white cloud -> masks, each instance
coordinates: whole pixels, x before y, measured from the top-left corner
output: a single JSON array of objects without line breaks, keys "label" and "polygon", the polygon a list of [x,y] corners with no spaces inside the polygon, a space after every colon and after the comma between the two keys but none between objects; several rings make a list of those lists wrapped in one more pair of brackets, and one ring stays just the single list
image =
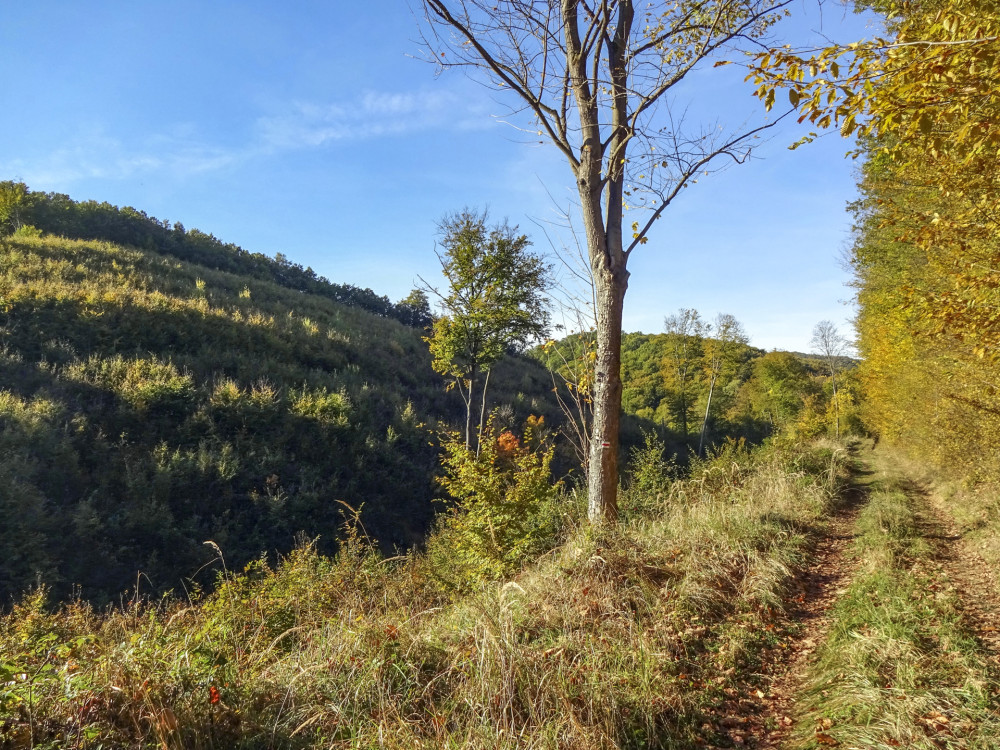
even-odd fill
[{"label": "white cloud", "polygon": [[439,90],[431,91],[425,90],[407,93],[368,91],[349,103],[321,104],[310,102],[296,102],[278,115],[259,118],[257,125],[262,147],[269,149],[285,149],[319,147],[331,142],[367,139],[384,136],[396,136],[423,130],[444,128],[467,129],[472,114],[477,113],[474,102],[465,102],[452,92]]},{"label": "white cloud", "polygon": [[146,144],[131,148],[116,139],[99,133],[80,134],[75,141],[67,146],[53,150],[38,159],[17,158],[0,164],[0,173],[15,175],[31,185],[48,185],[61,186],[85,179],[123,180],[149,173],[161,173],[176,176],[185,176],[214,171],[230,166],[241,159],[241,154],[222,148],[214,147],[188,140],[155,136]]},{"label": "white cloud", "polygon": [[480,127],[490,126],[484,102],[475,97],[463,97],[452,91],[436,89],[405,92],[368,91],[349,101],[332,103],[296,102],[289,104],[278,114],[258,118],[248,142],[222,145],[210,143],[189,123],[168,124],[163,132],[150,134],[137,143],[127,143],[109,135],[102,129],[80,134],[69,144],[33,159],[22,157],[0,162],[0,173],[17,176],[30,184],[65,186],[84,179],[122,180],[152,174],[180,178],[222,170],[248,160],[285,151],[320,148],[333,143],[397,136],[428,130],[469,130],[478,122]]}]

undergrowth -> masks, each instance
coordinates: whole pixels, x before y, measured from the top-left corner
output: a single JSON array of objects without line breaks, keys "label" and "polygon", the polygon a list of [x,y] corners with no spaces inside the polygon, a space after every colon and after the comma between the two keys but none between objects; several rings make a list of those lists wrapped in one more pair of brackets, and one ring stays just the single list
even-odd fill
[{"label": "undergrowth", "polygon": [[[418,553],[387,559],[353,526],[336,557],[324,557],[306,543],[272,568],[262,559],[238,573],[223,573],[214,592],[184,600],[137,601],[117,609],[97,611],[83,602],[48,609],[43,588],[26,595],[0,622],[0,747],[332,748],[682,748],[743,742],[724,719],[725,702],[753,690],[755,666],[774,635],[769,626],[781,608],[792,575],[808,558],[810,528],[829,510],[845,465],[840,450],[749,452],[735,444],[694,468],[690,478],[662,483],[665,491],[650,497],[637,488],[624,490],[622,523],[592,528],[569,510],[551,537],[550,549],[508,576],[458,592],[434,573],[440,562]],[[447,549],[447,539],[438,539],[437,555]]]}]

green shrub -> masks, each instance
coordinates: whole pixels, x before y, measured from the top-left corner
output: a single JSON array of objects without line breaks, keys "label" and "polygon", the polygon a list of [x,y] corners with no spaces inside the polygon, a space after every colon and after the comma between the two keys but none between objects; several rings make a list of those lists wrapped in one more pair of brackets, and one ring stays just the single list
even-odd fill
[{"label": "green shrub", "polygon": [[298,415],[341,426],[347,426],[350,410],[350,401],[345,391],[341,391],[330,393],[324,388],[313,390],[304,388],[300,391],[293,391],[290,396],[292,412]]},{"label": "green shrub", "polygon": [[449,583],[461,590],[471,583],[508,578],[527,560],[553,542],[558,525],[556,502],[560,495],[561,482],[552,483],[550,470],[554,449],[540,434],[543,424],[542,418],[529,417],[522,439],[507,430],[498,432],[495,419],[492,415],[485,425],[478,453],[466,447],[458,433],[448,434],[444,440],[442,463],[445,473],[439,482],[457,502],[442,519],[427,547],[432,566]]},{"label": "green shrub", "polygon": [[39,239],[42,235],[42,231],[36,227],[28,224],[24,224],[14,231],[13,237],[20,240],[23,239]]},{"label": "green shrub", "polygon": [[154,410],[170,413],[181,409],[194,399],[194,384],[190,374],[180,372],[172,362],[161,360],[155,357],[128,359],[118,355],[104,359],[92,355],[87,361],[69,367],[69,376],[110,390],[138,411],[143,412]]}]

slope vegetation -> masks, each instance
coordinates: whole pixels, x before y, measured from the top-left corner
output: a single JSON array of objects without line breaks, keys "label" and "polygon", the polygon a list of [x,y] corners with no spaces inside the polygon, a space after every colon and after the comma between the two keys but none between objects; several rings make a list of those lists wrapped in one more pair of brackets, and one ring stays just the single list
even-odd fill
[{"label": "slope vegetation", "polygon": [[[0,517],[0,595],[6,600],[41,578],[62,599],[76,586],[84,597],[100,600],[132,587],[157,591],[175,588],[218,554],[203,543],[211,539],[229,564],[239,567],[263,553],[291,549],[295,535],[320,536],[320,549],[328,549],[343,518],[341,501],[359,508],[368,532],[388,548],[421,540],[431,519],[437,453],[430,428],[458,416],[457,405],[434,374],[419,330],[398,320],[265,278],[212,269],[165,253],[94,241],[40,238],[22,230],[0,244]],[[510,366],[498,373],[495,397],[521,415],[544,412],[549,376],[539,365],[521,362],[513,384]]]},{"label": "slope vegetation", "polygon": [[26,597],[0,624],[0,741],[19,746],[209,747],[558,748],[689,748],[745,744],[741,707],[762,694],[762,657],[783,644],[775,625],[823,516],[835,505],[844,465],[842,450],[729,452],[694,468],[689,480],[672,480],[650,464],[633,467],[646,481],[625,493],[621,525],[598,528],[582,525],[583,507],[569,495],[561,500],[563,524],[549,539],[550,550],[515,575],[461,592],[446,584],[461,551],[445,530],[432,537],[428,553],[385,559],[356,534],[331,558],[302,547],[275,568],[257,564],[240,574],[224,573],[219,587],[200,601],[138,602],[102,615],[79,603],[51,613],[40,595]]}]

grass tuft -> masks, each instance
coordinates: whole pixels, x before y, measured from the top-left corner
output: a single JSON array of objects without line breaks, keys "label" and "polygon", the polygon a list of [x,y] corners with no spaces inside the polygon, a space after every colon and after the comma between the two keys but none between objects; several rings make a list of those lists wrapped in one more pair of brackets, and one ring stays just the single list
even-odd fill
[{"label": "grass tuft", "polygon": [[800,724],[796,747],[809,748],[822,747],[831,738],[846,747],[883,748],[995,748],[1000,731],[1000,700],[996,669],[963,620],[961,604],[921,532],[922,520],[910,494],[892,480],[884,479],[875,485],[857,523],[856,553],[861,563],[858,575],[834,607],[832,628],[818,654],[806,698],[813,707]]}]

